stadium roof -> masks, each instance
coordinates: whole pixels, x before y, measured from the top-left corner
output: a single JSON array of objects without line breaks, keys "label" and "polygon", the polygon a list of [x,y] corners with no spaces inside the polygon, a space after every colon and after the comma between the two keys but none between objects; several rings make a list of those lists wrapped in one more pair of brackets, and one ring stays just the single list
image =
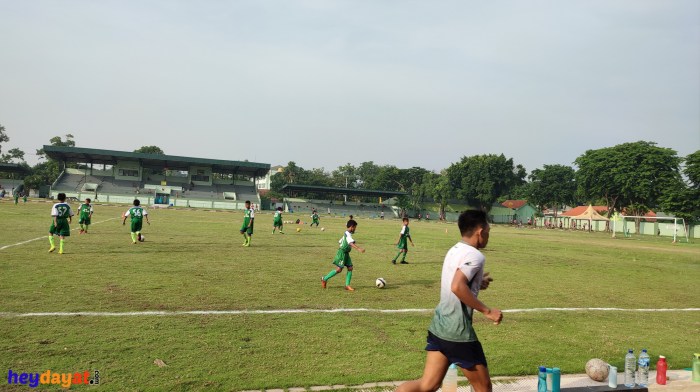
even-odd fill
[{"label": "stadium roof", "polygon": [[29,169],[24,165],[15,163],[0,163],[0,172],[3,173],[14,173],[26,175],[30,173]]},{"label": "stadium roof", "polygon": [[361,189],[353,188],[333,187],[309,185],[290,184],[286,184],[280,190],[288,194],[295,193],[316,193],[337,194],[372,197],[393,197],[407,195],[407,193],[403,192]]},{"label": "stadium roof", "polygon": [[270,170],[270,164],[250,162],[198,158],[156,154],[130,152],[85,148],[57,146],[50,146],[44,145],[43,150],[51,158],[62,161],[99,164],[115,164],[119,161],[138,161],[142,167],[149,168],[187,171],[192,166],[200,165],[201,166],[212,167],[213,172],[224,174],[241,174],[250,176],[261,177],[265,176]]}]

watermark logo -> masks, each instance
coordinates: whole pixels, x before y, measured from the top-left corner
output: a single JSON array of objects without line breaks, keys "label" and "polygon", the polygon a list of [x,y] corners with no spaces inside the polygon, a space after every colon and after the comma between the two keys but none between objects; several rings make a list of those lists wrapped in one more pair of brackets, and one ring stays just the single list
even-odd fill
[{"label": "watermark logo", "polygon": [[40,385],[59,385],[64,388],[69,388],[73,385],[99,385],[100,381],[100,375],[98,370],[94,370],[91,377],[90,371],[77,372],[73,373],[63,373],[55,372],[51,370],[47,370],[41,373],[28,373],[24,372],[20,373],[9,369],[7,379],[9,385],[26,385],[32,388],[36,388]]}]

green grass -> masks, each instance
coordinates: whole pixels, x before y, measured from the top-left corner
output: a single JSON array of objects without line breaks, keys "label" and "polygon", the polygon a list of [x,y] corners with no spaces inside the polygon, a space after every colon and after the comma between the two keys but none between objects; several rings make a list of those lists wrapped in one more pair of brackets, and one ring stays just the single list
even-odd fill
[{"label": "green grass", "polygon": [[[146,243],[133,245],[119,217],[128,207],[95,205],[94,224],[89,235],[73,235],[66,241],[66,255],[47,254],[48,241],[44,239],[0,250],[0,312],[187,310],[243,310],[364,308],[381,309],[433,309],[438,300],[440,271],[444,254],[459,238],[456,225],[433,222],[411,222],[411,231],[416,245],[408,254],[409,265],[391,265],[399,222],[360,219],[356,239],[368,252],[353,252],[355,293],[343,291],[344,274],[330,281],[328,290],[320,289],[319,277],[329,271],[345,219],[322,217],[323,232],[303,226],[298,234],[290,224],[285,235],[271,234],[271,214],[258,213],[252,248],[243,248],[239,233],[242,213],[198,210],[149,210],[152,225],[145,228]],[[101,370],[102,390],[236,390],[338,384],[346,385],[417,378],[423,369],[425,332],[432,315],[428,313],[323,313],[256,315],[91,317],[0,317],[0,368],[23,372]],[[650,238],[611,239],[608,235],[494,227],[486,254],[488,267],[496,281],[479,297],[490,306],[505,309],[548,307],[686,308],[699,306],[697,285],[700,280],[700,246]],[[475,327],[485,348],[492,375],[534,374],[537,365],[560,366],[565,373],[581,373],[587,360],[596,356],[621,367],[626,348],[648,348],[652,355],[666,354],[673,369],[687,367],[692,353],[700,349],[700,318],[698,312],[648,313],[626,312],[552,312],[506,313],[502,324],[496,327],[477,314]],[[32,202],[25,205],[0,202],[2,229],[0,247],[46,235],[51,203]],[[374,280],[381,275],[389,283],[385,290],[374,289]],[[158,357],[169,366],[161,368],[152,363]],[[287,221],[308,216],[285,215]]]}]

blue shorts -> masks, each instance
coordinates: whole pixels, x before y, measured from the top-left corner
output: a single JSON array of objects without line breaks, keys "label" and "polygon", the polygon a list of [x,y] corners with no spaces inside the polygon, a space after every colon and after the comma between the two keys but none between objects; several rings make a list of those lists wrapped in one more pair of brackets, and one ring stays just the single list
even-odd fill
[{"label": "blue shorts", "polygon": [[457,364],[459,367],[469,369],[479,364],[481,364],[487,367],[487,361],[480,341],[466,342],[454,342],[441,339],[433,334],[429,330],[427,340],[426,351],[439,351],[448,358],[449,362]]}]

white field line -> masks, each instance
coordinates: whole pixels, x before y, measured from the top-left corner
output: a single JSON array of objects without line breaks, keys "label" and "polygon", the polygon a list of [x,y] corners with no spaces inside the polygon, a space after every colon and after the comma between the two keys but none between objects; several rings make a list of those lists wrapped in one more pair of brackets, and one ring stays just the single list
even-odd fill
[{"label": "white field line", "polygon": [[[339,309],[289,309],[267,310],[203,310],[181,311],[147,311],[125,312],[91,312],[87,311],[71,312],[32,312],[28,313],[0,312],[0,317],[5,318],[38,317],[59,317],[82,316],[105,317],[148,316],[169,316],[192,315],[238,315],[297,314],[320,313],[339,313],[362,312],[385,313],[426,313],[433,312],[433,309],[381,309],[359,308],[341,308]],[[683,312],[700,311],[700,308],[631,309],[621,308],[534,308],[530,309],[513,309],[503,310],[504,313],[519,313],[552,311],[565,312],[610,311],[639,312]]]},{"label": "white field line", "polygon": [[[48,234],[43,236],[13,244],[0,247],[0,251],[8,248],[25,244],[32,242],[37,240],[46,239],[48,238]],[[93,223],[90,224],[92,225],[102,223],[113,220],[119,218],[111,218],[105,220]],[[78,230],[78,228],[75,228],[70,231],[73,231]]]}]

